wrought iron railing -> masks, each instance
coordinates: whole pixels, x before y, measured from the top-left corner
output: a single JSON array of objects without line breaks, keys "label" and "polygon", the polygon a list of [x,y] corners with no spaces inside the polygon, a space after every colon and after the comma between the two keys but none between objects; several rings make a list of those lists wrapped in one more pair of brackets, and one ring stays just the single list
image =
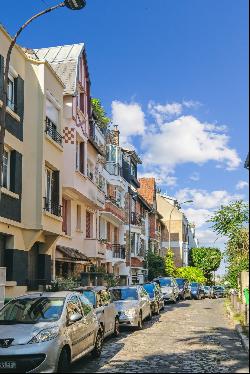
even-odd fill
[{"label": "wrought iron railing", "polygon": [[61,146],[63,145],[63,138],[61,134],[57,131],[56,126],[47,116],[46,118],[46,126],[45,133],[49,136],[57,143]]},{"label": "wrought iron railing", "polygon": [[56,216],[61,217],[62,215],[62,206],[57,202],[48,200],[45,196],[44,199],[44,209],[45,211],[50,213]]},{"label": "wrought iron railing", "polygon": [[126,250],[125,245],[115,244],[112,245],[113,257],[115,258],[122,259],[126,259]]}]

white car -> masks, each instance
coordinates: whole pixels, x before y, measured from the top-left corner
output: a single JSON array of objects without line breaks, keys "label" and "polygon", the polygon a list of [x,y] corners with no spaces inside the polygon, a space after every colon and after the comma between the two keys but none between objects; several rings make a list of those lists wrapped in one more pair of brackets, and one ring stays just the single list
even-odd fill
[{"label": "white car", "polygon": [[0,372],[38,373],[67,372],[71,363],[91,352],[94,356],[99,357],[101,353],[103,342],[103,332],[99,325],[98,321],[91,305],[85,297],[80,299],[78,294],[74,292],[57,292],[53,293],[40,293],[27,295],[11,300],[0,312]]},{"label": "white car", "polygon": [[179,289],[178,284],[177,284],[175,279],[171,277],[160,277],[156,279],[154,279],[154,282],[158,283],[161,288],[163,296],[164,301],[166,302],[170,301],[171,302],[176,303],[179,298]]}]

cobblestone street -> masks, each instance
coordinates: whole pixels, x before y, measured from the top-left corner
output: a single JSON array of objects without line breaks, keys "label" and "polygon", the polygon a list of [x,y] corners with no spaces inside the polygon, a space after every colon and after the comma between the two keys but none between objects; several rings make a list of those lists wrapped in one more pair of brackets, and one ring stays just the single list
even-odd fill
[{"label": "cobblestone street", "polygon": [[73,365],[71,372],[76,373],[123,373],[142,373],[146,372],[161,373],[200,373],[248,373],[248,356],[243,349],[239,338],[226,316],[223,300],[207,300],[200,301],[187,301],[174,305],[168,305],[160,317],[154,317],[152,321],[145,324],[143,330],[134,332],[128,329],[123,330],[119,338],[113,338],[106,340],[102,356],[99,360],[94,360],[88,356]]}]

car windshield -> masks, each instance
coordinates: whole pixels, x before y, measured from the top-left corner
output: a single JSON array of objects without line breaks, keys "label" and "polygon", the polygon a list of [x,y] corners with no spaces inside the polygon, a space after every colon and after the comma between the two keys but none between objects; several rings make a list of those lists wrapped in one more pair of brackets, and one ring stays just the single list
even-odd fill
[{"label": "car windshield", "polygon": [[206,290],[210,290],[210,287],[209,286],[205,286],[204,289]]},{"label": "car windshield", "polygon": [[116,301],[131,300],[138,300],[138,293],[136,288],[123,288],[119,289],[115,289],[111,290],[111,293],[112,301]]},{"label": "car windshield", "polygon": [[89,290],[87,291],[83,291],[83,294],[94,307],[96,304],[96,297],[94,292]]},{"label": "car windshield", "polygon": [[178,278],[174,280],[176,280],[178,286],[181,287],[179,286],[184,286],[185,282],[185,279]]},{"label": "car windshield", "polygon": [[161,287],[167,286],[171,286],[171,279],[163,278],[161,279],[159,279],[158,282],[159,283]]},{"label": "car windshield", "polygon": [[143,286],[144,288],[151,298],[155,297],[154,296],[154,292],[155,288],[154,284],[146,284]]},{"label": "car windshield", "polygon": [[198,288],[199,284],[199,283],[194,282],[193,283],[192,282],[190,286],[192,287],[190,288]]},{"label": "car windshield", "polygon": [[33,297],[27,298],[17,299],[10,301],[0,312],[0,325],[11,324],[35,324],[39,322],[50,322],[57,321],[61,316],[63,309],[65,298],[55,298],[41,297],[35,298]]},{"label": "car windshield", "polygon": [[213,289],[218,291],[222,291],[225,289],[221,286],[214,286]]}]

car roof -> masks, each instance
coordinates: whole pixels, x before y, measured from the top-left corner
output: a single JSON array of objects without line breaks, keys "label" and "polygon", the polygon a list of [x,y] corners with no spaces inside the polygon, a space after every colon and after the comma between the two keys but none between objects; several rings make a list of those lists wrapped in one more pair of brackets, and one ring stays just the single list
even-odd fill
[{"label": "car roof", "polygon": [[135,288],[135,289],[142,286],[138,285],[129,285],[127,286],[117,286],[109,288],[113,290],[114,289],[120,289]]},{"label": "car roof", "polygon": [[60,291],[58,292],[40,292],[28,293],[20,296],[15,299],[19,299],[32,298],[47,297],[51,298],[55,297],[66,298],[68,295],[75,294],[75,292],[69,291]]},{"label": "car roof", "polygon": [[83,291],[93,291],[97,292],[102,291],[107,291],[107,287],[103,286],[81,286],[79,287],[74,289],[74,291],[78,292]]}]

